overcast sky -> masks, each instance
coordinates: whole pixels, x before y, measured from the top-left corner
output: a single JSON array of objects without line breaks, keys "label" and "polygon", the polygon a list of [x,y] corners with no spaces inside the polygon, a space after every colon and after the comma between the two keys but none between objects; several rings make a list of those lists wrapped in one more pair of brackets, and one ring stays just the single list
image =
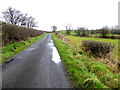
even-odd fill
[{"label": "overcast sky", "polygon": [[118,3],[120,0],[0,0],[0,16],[2,16],[1,12],[5,10],[6,8],[10,6],[19,10],[23,12],[24,13],[28,13],[28,15],[30,15],[36,18],[38,22],[39,29],[44,30],[51,30],[51,26],[54,25],[56,25],[57,26],[59,30],[65,29],[65,26],[68,24],[73,24],[71,25],[75,28],[80,26],[82,27],[86,27],[90,29],[95,29],[100,28],[107,25],[108,26],[114,26],[118,24]]}]

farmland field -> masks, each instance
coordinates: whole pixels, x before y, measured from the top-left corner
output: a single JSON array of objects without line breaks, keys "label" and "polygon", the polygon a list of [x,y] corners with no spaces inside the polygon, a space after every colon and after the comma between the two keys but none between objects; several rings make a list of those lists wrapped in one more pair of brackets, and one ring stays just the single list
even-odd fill
[{"label": "farmland field", "polygon": [[81,45],[83,40],[92,40],[104,42],[112,42],[110,43],[115,44],[115,48],[113,52],[115,55],[115,61],[118,61],[117,56],[118,58],[118,40],[107,39],[95,38],[81,37],[69,36],[65,36],[65,38],[69,39],[69,43],[66,43],[64,40],[53,34],[53,38],[55,45],[57,48],[61,58],[66,67],[67,71],[74,86],[74,87],[79,88],[79,87],[84,88],[117,88],[119,87],[118,78],[118,68],[114,65],[111,63],[106,63],[105,60],[107,59],[103,59],[90,57],[83,51],[82,52]]},{"label": "farmland field", "polygon": [[[88,36],[92,36],[93,37],[97,36],[101,36],[101,34],[96,34],[98,33],[94,34],[90,34],[89,32]],[[108,34],[105,36],[120,36],[119,34]],[[76,35],[75,31],[73,29],[70,33],[70,35]],[[66,34],[66,31],[59,31],[60,33],[65,34]]]},{"label": "farmland field", "polygon": [[99,38],[85,37],[69,36],[65,36],[69,39],[70,39],[71,44],[78,50],[81,50],[81,47],[80,46],[83,40],[97,41],[111,43],[115,45],[115,47],[113,52],[115,59],[113,60],[118,61],[118,45],[119,39],[107,39]]}]

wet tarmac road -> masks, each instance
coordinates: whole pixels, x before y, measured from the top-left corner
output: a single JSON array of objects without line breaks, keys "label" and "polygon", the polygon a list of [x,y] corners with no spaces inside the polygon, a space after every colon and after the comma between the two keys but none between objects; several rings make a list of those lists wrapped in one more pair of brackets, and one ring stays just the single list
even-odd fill
[{"label": "wet tarmac road", "polygon": [[40,40],[30,46],[13,57],[11,58],[15,60],[3,65],[2,70],[2,88],[71,88],[70,83],[65,70],[64,71],[64,66],[61,61],[57,62],[54,61],[52,57],[53,49],[52,47],[54,47],[53,42],[52,44],[51,34],[45,34],[47,35]]}]

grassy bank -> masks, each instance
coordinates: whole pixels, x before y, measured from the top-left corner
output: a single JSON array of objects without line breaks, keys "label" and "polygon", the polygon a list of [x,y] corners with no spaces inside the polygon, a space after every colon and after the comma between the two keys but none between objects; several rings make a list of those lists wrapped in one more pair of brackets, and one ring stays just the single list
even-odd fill
[{"label": "grassy bank", "polygon": [[64,64],[65,64],[66,68],[71,80],[74,87],[79,88],[118,88],[119,84],[118,86],[118,74],[112,73],[106,65],[99,61],[93,58],[88,57],[82,50],[76,50],[76,49],[73,44],[72,46],[69,42],[69,44],[67,44],[61,40],[56,37],[56,35],[53,35],[53,39],[56,47]]},{"label": "grassy bank", "polygon": [[1,56],[3,57],[1,58],[0,59],[0,63],[4,62],[5,61],[11,57],[18,53],[32,44],[39,40],[44,36],[45,36],[45,33],[39,36],[33,37],[32,37],[27,40],[15,43],[8,45],[7,45],[2,48],[0,48],[0,50],[2,50]]}]

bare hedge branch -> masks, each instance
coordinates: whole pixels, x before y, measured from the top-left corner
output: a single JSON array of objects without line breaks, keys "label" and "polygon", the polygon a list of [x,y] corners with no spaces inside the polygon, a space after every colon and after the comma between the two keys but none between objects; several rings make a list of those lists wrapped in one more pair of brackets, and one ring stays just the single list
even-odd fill
[{"label": "bare hedge branch", "polygon": [[102,42],[96,41],[88,41],[86,40],[82,42],[82,49],[90,55],[97,57],[104,57],[105,56],[113,50],[114,46],[113,44],[109,43]]}]

